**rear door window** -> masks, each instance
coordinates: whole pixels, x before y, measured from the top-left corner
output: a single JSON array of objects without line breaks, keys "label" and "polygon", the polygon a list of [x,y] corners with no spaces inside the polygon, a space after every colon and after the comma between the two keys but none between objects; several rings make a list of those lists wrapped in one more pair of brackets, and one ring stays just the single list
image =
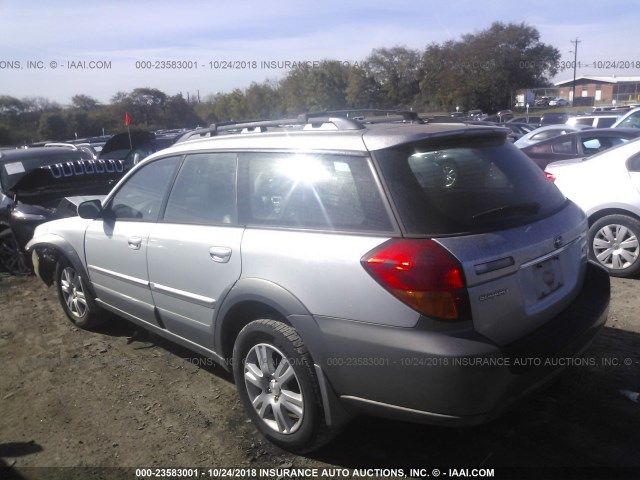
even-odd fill
[{"label": "rear door window", "polygon": [[271,226],[350,231],[391,231],[392,227],[368,159],[360,156],[297,153],[240,153],[239,166],[243,176],[245,192],[239,196],[245,203],[243,207],[243,223]]},{"label": "rear door window", "polygon": [[545,217],[561,208],[566,199],[556,187],[546,179],[542,171],[524,154],[510,144],[505,144],[502,139],[470,139],[465,142],[435,145],[428,142],[409,144],[376,152],[375,156],[379,163],[383,176],[407,233],[418,235],[445,235],[465,233],[476,233],[525,224]]}]

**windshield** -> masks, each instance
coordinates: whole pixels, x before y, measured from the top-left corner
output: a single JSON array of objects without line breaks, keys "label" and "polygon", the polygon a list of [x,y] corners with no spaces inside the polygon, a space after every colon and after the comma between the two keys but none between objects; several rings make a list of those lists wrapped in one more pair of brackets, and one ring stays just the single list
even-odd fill
[{"label": "windshield", "polygon": [[474,138],[463,143],[434,145],[425,142],[405,145],[377,152],[376,155],[384,177],[407,233],[419,235],[444,235],[490,231],[532,222],[556,211],[564,204],[564,197],[535,164],[515,147],[500,140],[481,140]]}]

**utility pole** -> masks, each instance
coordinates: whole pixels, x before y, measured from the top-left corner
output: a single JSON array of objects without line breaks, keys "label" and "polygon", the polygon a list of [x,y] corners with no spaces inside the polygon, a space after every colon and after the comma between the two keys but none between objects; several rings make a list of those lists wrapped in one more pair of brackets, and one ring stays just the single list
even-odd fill
[{"label": "utility pole", "polygon": [[575,106],[575,95],[576,79],[577,57],[578,43],[582,42],[576,37],[577,38],[573,41],[570,42],[574,44],[574,51],[573,49],[574,57],[573,79],[572,94],[572,107]]}]

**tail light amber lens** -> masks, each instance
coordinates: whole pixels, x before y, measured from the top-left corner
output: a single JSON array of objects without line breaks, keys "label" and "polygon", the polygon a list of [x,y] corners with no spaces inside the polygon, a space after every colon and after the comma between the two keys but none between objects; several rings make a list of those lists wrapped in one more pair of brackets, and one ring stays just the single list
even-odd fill
[{"label": "tail light amber lens", "polygon": [[363,266],[374,279],[400,300],[424,315],[450,320],[470,318],[469,301],[461,265],[447,250],[432,240],[392,239],[364,257],[361,261]]}]

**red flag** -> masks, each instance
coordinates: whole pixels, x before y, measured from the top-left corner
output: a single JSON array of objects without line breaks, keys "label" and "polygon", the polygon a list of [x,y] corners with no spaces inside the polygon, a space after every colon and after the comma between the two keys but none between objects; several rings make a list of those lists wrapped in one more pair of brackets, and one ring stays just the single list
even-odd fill
[{"label": "red flag", "polygon": [[128,126],[130,125],[131,121],[131,119],[128,113],[126,111],[125,113],[125,125]]}]

